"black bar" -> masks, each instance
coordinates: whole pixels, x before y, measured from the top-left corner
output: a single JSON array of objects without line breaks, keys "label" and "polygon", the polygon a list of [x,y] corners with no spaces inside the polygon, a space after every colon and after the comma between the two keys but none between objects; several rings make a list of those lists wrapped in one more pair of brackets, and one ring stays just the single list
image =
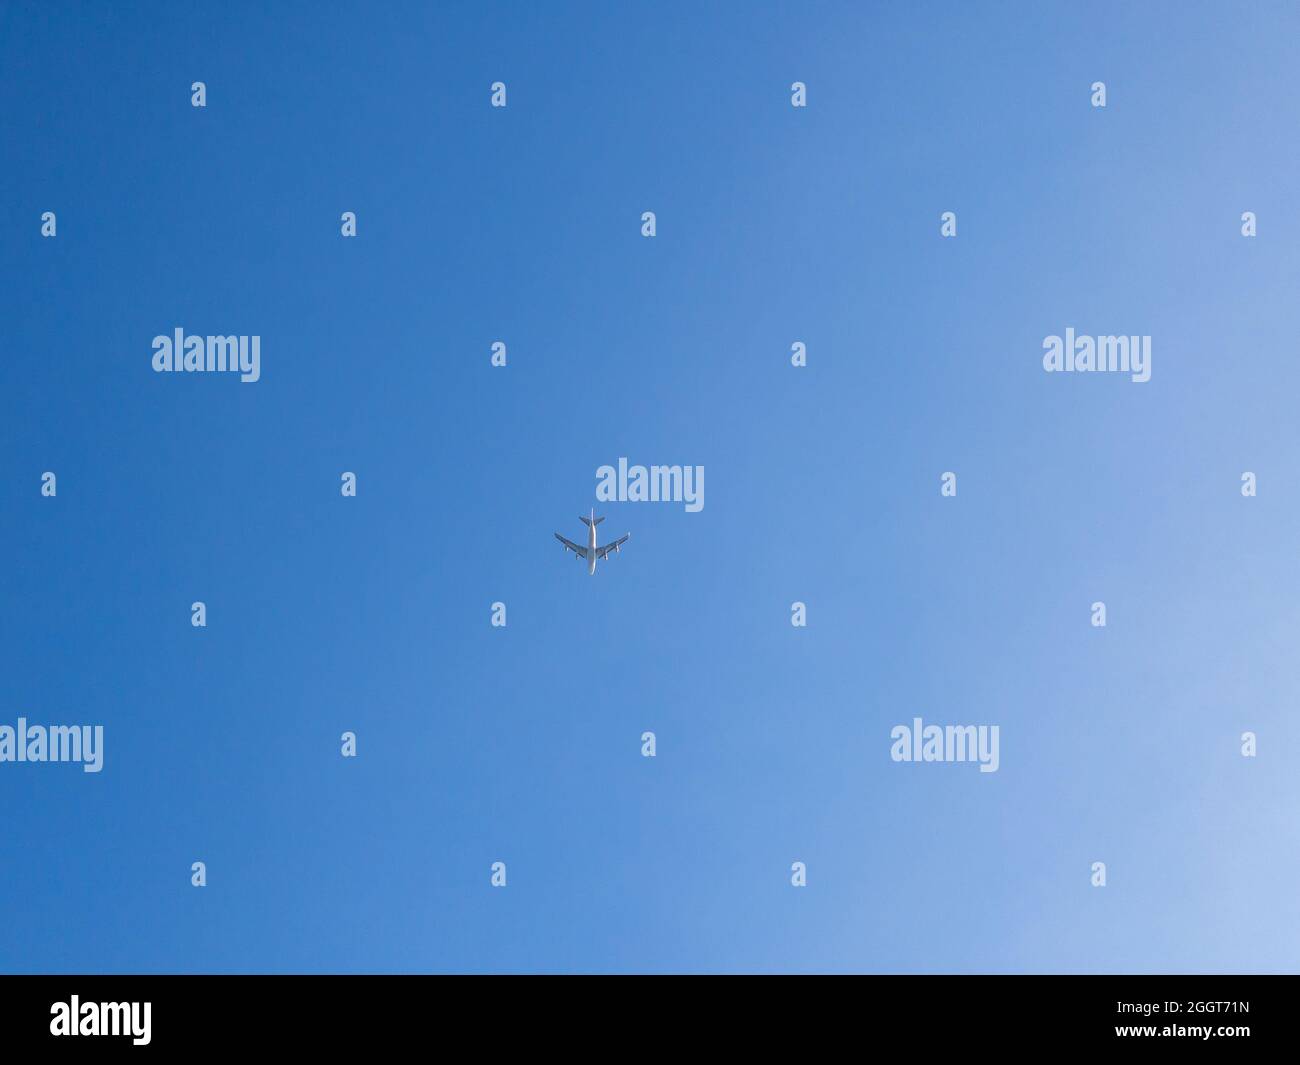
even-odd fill
[{"label": "black bar", "polygon": [[[1257,1051],[1295,1052],[1294,976],[691,976],[219,976],[0,976],[0,1027],[6,1061],[56,1051],[99,1053],[107,1049],[162,1055],[288,1049],[343,1053],[399,1052],[414,1045],[433,1052],[460,1046],[463,1053],[605,1047],[604,1060],[623,1057],[637,1047],[805,1046],[810,1054],[832,1037],[860,1050],[901,1044],[923,1054],[939,1048],[1002,1053],[1009,1049],[1057,1053],[1130,1047],[1139,1054],[1199,1049],[1240,1057]],[[127,1034],[51,1034],[70,1015],[74,995],[84,1030],[116,1022]],[[142,1041],[148,1002],[147,1044]],[[132,1015],[120,1006],[137,1004]]]}]

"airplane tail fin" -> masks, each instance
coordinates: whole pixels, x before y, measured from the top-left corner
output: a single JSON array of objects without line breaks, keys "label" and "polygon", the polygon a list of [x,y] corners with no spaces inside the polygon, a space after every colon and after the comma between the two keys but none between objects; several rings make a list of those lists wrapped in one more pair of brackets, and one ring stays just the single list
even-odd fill
[{"label": "airplane tail fin", "polygon": [[580,520],[586,525],[593,528],[604,520],[604,516],[594,518],[594,520],[586,516],[580,516]]}]

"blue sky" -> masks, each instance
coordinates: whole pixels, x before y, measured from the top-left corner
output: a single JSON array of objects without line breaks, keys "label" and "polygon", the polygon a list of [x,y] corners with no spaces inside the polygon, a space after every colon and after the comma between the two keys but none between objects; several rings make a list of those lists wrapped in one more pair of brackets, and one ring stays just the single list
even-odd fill
[{"label": "blue sky", "polygon": [[[105,768],[0,763],[0,971],[111,972],[711,971],[1051,972],[1294,971],[1297,957],[1297,487],[1297,87],[1293,4],[897,4],[779,5],[19,5],[0,7],[4,316],[0,387],[4,696],[0,720],[105,726]],[[633,539],[593,580],[553,541],[594,504],[595,469],[619,459],[705,466],[705,505],[609,503],[601,532]],[[151,339],[174,330],[261,336],[261,381],[151,372]],[[1042,372],[1042,338],[1065,331],[1152,335],[1152,381]],[[912,720],[1000,725],[1001,769],[892,763],[889,729]],[[339,756],[342,731],[357,732],[358,758]],[[339,496],[343,470],[358,473],[357,498]],[[492,862],[507,862],[508,888],[489,886]],[[791,82],[808,84],[808,107],[790,107]],[[341,212],[357,212],[358,237],[340,236]],[[790,886],[791,862],[807,862],[808,887]],[[1259,735],[1258,758],[1239,754],[1244,730]],[[40,237],[41,212],[57,212],[57,237]],[[790,367],[792,342],[807,343],[809,366]],[[189,625],[193,600],[207,603],[208,627]],[[495,80],[508,84],[508,107],[488,105]],[[508,344],[508,367],[488,365],[495,340]],[[959,495],[940,498],[939,474],[952,470]],[[207,862],[208,887],[190,887],[194,860]],[[1089,625],[1094,600],[1107,602],[1107,628]],[[207,107],[190,107],[192,81],[207,83]],[[951,210],[959,236],[940,238],[939,214]]]}]

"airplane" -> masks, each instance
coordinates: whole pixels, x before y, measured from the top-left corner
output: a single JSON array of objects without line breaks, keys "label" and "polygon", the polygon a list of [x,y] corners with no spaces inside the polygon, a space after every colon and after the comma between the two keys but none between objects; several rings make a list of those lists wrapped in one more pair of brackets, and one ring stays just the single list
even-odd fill
[{"label": "airplane", "polygon": [[595,516],[593,507],[590,517],[581,516],[580,520],[589,527],[588,546],[584,548],[561,536],[558,532],[554,534],[567,551],[573,551],[576,558],[589,560],[589,575],[595,575],[597,561],[607,559],[610,552],[619,553],[619,549],[630,537],[630,533],[607,545],[598,546],[595,526],[604,520],[603,516],[599,518]]}]

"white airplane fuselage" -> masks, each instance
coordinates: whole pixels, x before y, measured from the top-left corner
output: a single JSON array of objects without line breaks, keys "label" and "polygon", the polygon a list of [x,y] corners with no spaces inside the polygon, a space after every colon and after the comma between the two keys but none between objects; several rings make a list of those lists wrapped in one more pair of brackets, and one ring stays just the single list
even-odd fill
[{"label": "white airplane fuselage", "polygon": [[557,532],[553,535],[562,543],[566,551],[570,551],[579,559],[585,558],[588,562],[588,573],[592,576],[596,574],[597,562],[610,557],[611,553],[618,553],[621,547],[630,537],[630,533],[617,538],[602,546],[598,542],[596,527],[605,518],[595,516],[593,507],[590,516],[579,518],[589,528],[585,547],[578,543],[569,540]]}]

